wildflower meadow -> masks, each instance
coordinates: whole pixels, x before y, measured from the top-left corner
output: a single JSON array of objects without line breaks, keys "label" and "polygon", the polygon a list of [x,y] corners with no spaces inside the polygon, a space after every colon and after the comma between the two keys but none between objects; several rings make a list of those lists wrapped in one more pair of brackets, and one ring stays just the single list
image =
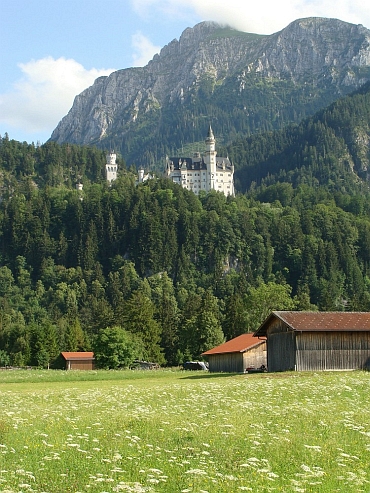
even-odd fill
[{"label": "wildflower meadow", "polygon": [[105,372],[31,371],[0,371],[0,493],[111,493],[115,492],[144,493],[164,492],[168,493],[309,492],[370,492],[370,408],[368,401],[370,386],[370,372],[356,372],[256,374],[250,375],[210,374],[203,372],[186,372],[174,370]]}]

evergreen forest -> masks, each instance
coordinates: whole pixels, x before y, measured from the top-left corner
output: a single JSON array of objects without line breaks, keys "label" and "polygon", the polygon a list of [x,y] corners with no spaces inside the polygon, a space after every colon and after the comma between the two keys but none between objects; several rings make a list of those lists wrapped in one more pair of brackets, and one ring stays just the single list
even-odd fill
[{"label": "evergreen forest", "polygon": [[[94,350],[100,367],[111,368],[128,366],[138,358],[166,365],[177,365],[188,359],[200,358],[203,352],[242,333],[255,331],[271,310],[370,310],[370,196],[368,177],[370,130],[370,89],[369,85],[298,124],[237,140],[225,150],[236,165],[236,197],[227,197],[217,192],[197,196],[161,177],[136,184],[136,168],[119,159],[119,177],[109,186],[104,179],[105,153],[97,148],[50,142],[40,145],[17,142],[4,135],[0,141],[0,365],[57,367],[60,351]],[[82,192],[74,187],[79,180],[84,186]]]}]

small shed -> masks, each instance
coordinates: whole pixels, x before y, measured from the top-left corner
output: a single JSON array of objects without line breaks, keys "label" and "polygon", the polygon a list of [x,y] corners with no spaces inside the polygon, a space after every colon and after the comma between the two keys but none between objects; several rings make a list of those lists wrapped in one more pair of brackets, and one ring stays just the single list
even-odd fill
[{"label": "small shed", "polygon": [[259,367],[267,364],[266,347],[266,341],[257,339],[253,334],[243,334],[201,354],[209,361],[209,372],[221,372],[244,373],[248,367]]},{"label": "small shed", "polygon": [[95,367],[94,361],[95,361],[93,352],[62,352],[61,355],[65,361],[65,370],[93,370]]},{"label": "small shed", "polygon": [[273,311],[254,334],[257,337],[267,337],[267,367],[270,372],[291,370],[304,371],[370,369],[370,312],[313,312]]}]

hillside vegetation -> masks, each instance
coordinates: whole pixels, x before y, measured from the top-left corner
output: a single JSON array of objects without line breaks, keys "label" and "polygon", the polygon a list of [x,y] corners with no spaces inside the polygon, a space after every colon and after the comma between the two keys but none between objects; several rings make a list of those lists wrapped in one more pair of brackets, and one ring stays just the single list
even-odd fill
[{"label": "hillside vegetation", "polygon": [[351,95],[338,100],[327,108],[304,120],[298,125],[290,125],[279,131],[263,133],[235,141],[225,149],[237,167],[236,179],[239,190],[245,191],[260,185],[263,189],[270,185],[278,183],[290,183],[295,188],[301,185],[308,185],[312,187],[325,187],[328,191],[352,194],[367,193],[369,189],[368,185],[370,156],[370,82]]},{"label": "hillside vegetation", "polygon": [[[0,364],[45,365],[54,364],[59,351],[93,349],[101,354],[109,341],[124,349],[118,354],[104,355],[99,362],[106,367],[126,366],[136,357],[171,365],[200,356],[202,352],[241,333],[255,331],[271,309],[370,310],[370,197],[367,176],[369,160],[369,86],[341,100],[298,126],[238,141],[228,152],[239,162],[237,187],[247,193],[228,198],[216,192],[198,196],[160,177],[136,186],[134,173],[120,160],[120,177],[109,188],[104,179],[105,154],[98,149],[50,142],[40,147],[11,140],[6,136],[0,142],[1,183],[0,222],[0,311]],[[84,183],[83,192],[76,191],[73,186],[78,179]]]}]

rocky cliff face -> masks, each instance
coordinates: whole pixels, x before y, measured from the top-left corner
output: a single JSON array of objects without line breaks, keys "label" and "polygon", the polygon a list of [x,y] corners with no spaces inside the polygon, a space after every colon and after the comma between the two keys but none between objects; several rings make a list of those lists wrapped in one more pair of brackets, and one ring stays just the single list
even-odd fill
[{"label": "rocky cliff face", "polygon": [[[54,130],[51,139],[59,143],[68,142],[81,144],[102,143],[108,138],[116,142],[136,131],[139,121],[145,121],[146,115],[158,123],[160,114],[162,118],[166,108],[182,106],[188,109],[191,104],[200,100],[199,89],[206,84],[210,93],[217,91],[230,99],[228,109],[231,114],[234,108],[245,105],[251,85],[251,80],[271,81],[276,85],[284,81],[293,93],[299,87],[311,87],[304,98],[316,98],[316,88],[333,94],[332,101],[341,94],[348,93],[370,79],[370,31],[360,25],[349,24],[335,19],[311,18],[295,21],[278,33],[263,36],[243,33],[206,21],[184,31],[179,40],[173,40],[143,68],[129,68],[112,73],[109,77],[101,77],[90,87],[76,97],[72,108]],[[287,93],[283,106],[292,101],[292,96]],[[189,110],[194,119],[193,126],[197,127],[197,116]],[[167,117],[166,124],[171,124],[171,118]],[[218,106],[223,104],[218,95]]]}]

